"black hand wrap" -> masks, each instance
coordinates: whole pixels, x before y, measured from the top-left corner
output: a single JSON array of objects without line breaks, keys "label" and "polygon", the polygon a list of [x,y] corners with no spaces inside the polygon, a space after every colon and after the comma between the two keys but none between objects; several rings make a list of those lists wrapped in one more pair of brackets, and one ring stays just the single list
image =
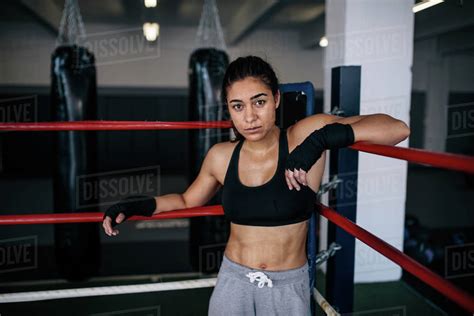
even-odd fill
[{"label": "black hand wrap", "polygon": [[355,139],[352,127],[348,124],[333,123],[326,125],[322,128],[313,132],[299,145],[291,152],[287,159],[285,168],[291,171],[295,169],[301,169],[307,172],[316,162],[321,156],[324,151],[328,149],[335,149],[349,146],[353,144]]},{"label": "black hand wrap", "polygon": [[125,216],[124,221],[130,217],[136,215],[146,216],[148,217],[152,216],[156,208],[156,201],[154,197],[146,196],[130,196],[113,205],[108,208],[104,214],[104,218],[108,215],[112,220],[112,227],[117,225],[116,221],[116,217],[122,212]]}]

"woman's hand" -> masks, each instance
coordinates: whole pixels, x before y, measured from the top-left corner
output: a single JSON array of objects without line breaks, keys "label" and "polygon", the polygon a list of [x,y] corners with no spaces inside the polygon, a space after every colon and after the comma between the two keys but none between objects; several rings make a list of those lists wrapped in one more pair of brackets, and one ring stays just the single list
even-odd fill
[{"label": "woman's hand", "polygon": [[285,177],[290,191],[294,188],[299,191],[300,189],[300,185],[307,185],[306,175],[309,170],[317,161],[327,149],[334,149],[346,147],[354,143],[354,133],[351,125],[347,124],[333,123],[334,124],[329,124],[318,130],[313,131],[308,137],[291,152],[287,158],[285,168]]},{"label": "woman's hand", "polygon": [[103,221],[102,225],[105,233],[110,236],[115,236],[120,232],[116,229],[114,229],[115,226],[121,223],[130,217],[135,215],[148,216],[148,217],[152,216],[156,209],[156,201],[154,197],[144,196],[131,196],[115,204],[108,208],[104,214]]},{"label": "woman's hand", "polygon": [[307,178],[307,172],[301,169],[294,169],[294,171],[290,171],[289,169],[285,170],[285,178],[288,186],[291,191],[294,187],[298,191],[301,189],[300,184],[306,186],[308,185]]}]

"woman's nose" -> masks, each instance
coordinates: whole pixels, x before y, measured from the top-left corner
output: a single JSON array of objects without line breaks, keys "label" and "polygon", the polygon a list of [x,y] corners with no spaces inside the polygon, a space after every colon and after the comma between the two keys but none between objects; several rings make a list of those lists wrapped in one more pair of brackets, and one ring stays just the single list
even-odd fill
[{"label": "woman's nose", "polygon": [[256,113],[255,113],[253,108],[251,107],[246,107],[244,115],[245,121],[250,123],[256,119]]}]

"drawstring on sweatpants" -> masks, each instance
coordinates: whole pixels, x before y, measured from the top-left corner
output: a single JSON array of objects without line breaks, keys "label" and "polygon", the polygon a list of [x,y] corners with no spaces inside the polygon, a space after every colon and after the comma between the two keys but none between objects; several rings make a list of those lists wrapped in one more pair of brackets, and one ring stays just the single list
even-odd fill
[{"label": "drawstring on sweatpants", "polygon": [[265,286],[265,283],[269,284],[266,286],[271,287],[273,286],[272,281],[265,273],[258,271],[256,272],[249,272],[246,276],[250,278],[250,282],[253,283],[255,282],[253,281],[258,281],[258,287],[261,288]]}]

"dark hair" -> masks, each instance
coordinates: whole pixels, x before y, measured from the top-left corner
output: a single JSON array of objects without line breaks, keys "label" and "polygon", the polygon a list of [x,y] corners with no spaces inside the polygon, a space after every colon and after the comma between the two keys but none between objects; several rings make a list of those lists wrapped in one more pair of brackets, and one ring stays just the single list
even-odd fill
[{"label": "dark hair", "polygon": [[[227,88],[235,82],[250,77],[254,77],[260,79],[271,90],[273,95],[277,94],[279,87],[278,79],[271,65],[258,56],[248,56],[244,57],[240,57],[230,63],[226,70],[223,80],[221,91],[222,102],[227,103]],[[233,129],[238,141],[243,138],[238,132],[234,126]]]}]

